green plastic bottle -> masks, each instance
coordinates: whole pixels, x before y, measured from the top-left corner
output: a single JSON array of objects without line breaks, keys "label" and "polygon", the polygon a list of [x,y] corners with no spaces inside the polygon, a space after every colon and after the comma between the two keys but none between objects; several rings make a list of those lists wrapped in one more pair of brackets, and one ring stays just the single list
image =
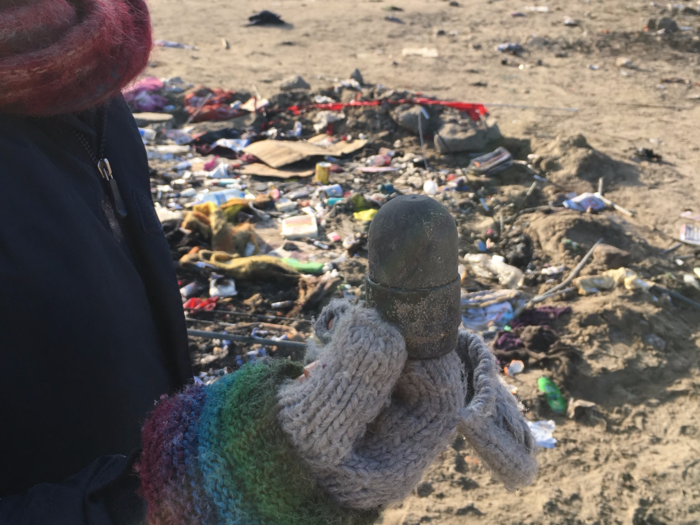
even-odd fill
[{"label": "green plastic bottle", "polygon": [[538,380],[538,384],[539,390],[545,394],[545,398],[550,408],[557,413],[565,413],[567,409],[567,403],[557,385],[549,379],[545,377],[540,377]]},{"label": "green plastic bottle", "polygon": [[282,261],[294,269],[301,273],[310,274],[320,274],[324,273],[323,270],[324,264],[317,262],[302,262],[296,259],[292,258],[282,258]]}]

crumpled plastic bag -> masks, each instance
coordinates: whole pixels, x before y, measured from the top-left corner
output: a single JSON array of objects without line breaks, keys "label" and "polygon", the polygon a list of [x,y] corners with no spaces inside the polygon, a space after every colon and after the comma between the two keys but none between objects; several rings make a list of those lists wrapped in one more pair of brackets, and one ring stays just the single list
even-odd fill
[{"label": "crumpled plastic bag", "polygon": [[612,277],[617,285],[624,285],[625,288],[632,291],[637,290],[647,290],[652,286],[640,278],[637,273],[625,267],[613,270],[608,270],[603,273],[603,275]]},{"label": "crumpled plastic bag", "polygon": [[500,303],[490,304],[484,307],[476,308],[463,309],[462,318],[462,322],[466,328],[475,331],[482,331],[486,330],[492,325],[499,327],[503,326],[513,319],[514,315],[512,305],[506,301]]},{"label": "crumpled plastic bag", "polygon": [[542,420],[537,422],[527,421],[528,426],[537,443],[538,446],[544,448],[553,449],[558,441],[552,435],[556,428],[555,422],[551,420],[547,421]]},{"label": "crumpled plastic bag", "polygon": [[577,288],[580,295],[589,295],[604,291],[610,290],[616,286],[623,286],[628,290],[632,291],[639,290],[647,290],[652,286],[640,278],[636,272],[622,266],[620,269],[608,270],[599,275],[595,276],[579,277],[572,282]]},{"label": "crumpled plastic bag", "polygon": [[508,288],[515,289],[521,287],[523,283],[524,275],[521,270],[504,262],[503,258],[499,256],[490,257],[485,254],[467,254],[465,259],[473,273],[478,277],[490,279],[496,277],[498,278],[500,284]]},{"label": "crumpled plastic bag", "polygon": [[576,286],[580,295],[592,295],[603,291],[612,290],[615,286],[615,280],[613,277],[605,275],[600,275],[596,276],[578,277],[573,282],[574,286]]}]

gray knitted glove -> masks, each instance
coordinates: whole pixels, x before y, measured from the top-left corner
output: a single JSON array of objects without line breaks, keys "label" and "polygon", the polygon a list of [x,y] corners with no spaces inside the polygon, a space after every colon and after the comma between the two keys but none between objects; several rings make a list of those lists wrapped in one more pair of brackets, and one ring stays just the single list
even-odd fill
[{"label": "gray knitted glove", "polygon": [[322,488],[343,506],[359,509],[370,509],[404,498],[419,481],[425,469],[448,443],[455,429],[466,394],[459,357],[454,353],[435,360],[406,362],[405,342],[397,329],[383,321],[375,310],[335,300],[323,312],[316,327],[318,339],[329,343],[323,348],[313,347],[308,350],[319,358],[306,380],[287,383],[279,392],[279,423]]},{"label": "gray knitted glove", "polygon": [[536,442],[530,431],[514,397],[499,380],[497,366],[493,355],[479,337],[467,331],[460,331],[457,352],[463,362],[467,375],[469,388],[466,407],[461,410],[461,418],[458,428],[472,447],[493,472],[510,490],[530,484],[537,472],[538,467],[536,459],[537,447]]}]

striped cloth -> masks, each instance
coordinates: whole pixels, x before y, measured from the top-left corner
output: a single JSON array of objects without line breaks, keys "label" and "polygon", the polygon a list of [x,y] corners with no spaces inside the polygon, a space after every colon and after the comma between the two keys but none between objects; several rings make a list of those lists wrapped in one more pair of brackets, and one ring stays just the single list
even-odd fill
[{"label": "striped cloth", "polygon": [[340,507],[322,491],[295,452],[277,422],[277,391],[282,382],[303,374],[302,365],[284,360],[269,360],[245,367],[209,386],[191,386],[180,395],[163,399],[143,429],[143,451],[139,468],[143,493],[148,505],[148,520],[151,525],[209,524],[310,525],[359,525],[373,523],[379,516],[379,510],[356,510]]}]

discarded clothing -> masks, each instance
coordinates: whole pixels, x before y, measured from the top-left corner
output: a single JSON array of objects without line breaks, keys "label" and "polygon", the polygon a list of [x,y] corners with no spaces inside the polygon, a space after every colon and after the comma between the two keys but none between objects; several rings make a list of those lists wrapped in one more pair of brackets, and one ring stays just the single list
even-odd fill
[{"label": "discarded clothing", "polygon": [[297,281],[300,274],[284,263],[278,258],[265,255],[243,257],[220,251],[201,250],[186,255],[179,261],[183,267],[196,266],[198,261],[210,264],[216,267],[219,273],[233,278],[237,281],[247,281],[256,280],[274,282],[284,282]]},{"label": "discarded clothing", "polygon": [[557,319],[562,315],[571,313],[572,311],[571,307],[542,306],[532,309],[526,309],[511,323],[511,327],[515,328],[523,326],[540,325],[545,325],[550,321]]},{"label": "discarded clothing", "polygon": [[513,319],[513,309],[510,303],[506,302],[497,303],[481,308],[463,310],[462,322],[466,328],[476,331],[485,331],[491,326],[501,327],[506,325],[509,321]]},{"label": "discarded clothing", "polygon": [[463,293],[461,297],[461,305],[463,312],[462,321],[465,327],[471,330],[482,331],[487,330],[490,326],[503,327],[513,319],[514,311],[521,307],[527,299],[523,293],[517,290],[489,290],[479,292]]},{"label": "discarded clothing", "polygon": [[526,326],[502,333],[497,339],[495,345],[496,349],[509,350],[514,350],[523,347],[535,352],[546,352],[559,340],[558,335],[554,330],[547,326]]},{"label": "discarded clothing", "polygon": [[241,110],[232,108],[229,104],[235,100],[235,92],[224,90],[220,88],[201,88],[194,92],[187,95],[184,100],[185,104],[184,109],[190,114],[192,122],[215,121],[227,120],[245,114]]}]

